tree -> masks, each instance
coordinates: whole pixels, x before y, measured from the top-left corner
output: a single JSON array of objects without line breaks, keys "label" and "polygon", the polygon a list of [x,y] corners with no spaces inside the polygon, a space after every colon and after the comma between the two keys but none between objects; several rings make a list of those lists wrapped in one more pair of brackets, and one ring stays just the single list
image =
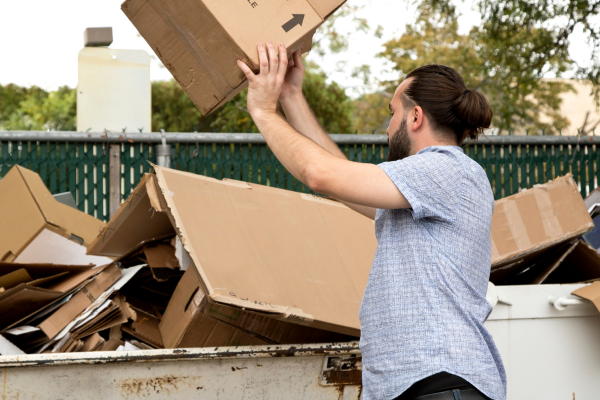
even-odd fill
[{"label": "tree", "polygon": [[12,84],[0,87],[0,129],[23,130],[67,130],[74,131],[76,127],[76,91],[66,86],[59,87],[56,91],[48,92],[38,87],[25,88]]},{"label": "tree", "polygon": [[199,127],[202,115],[176,81],[172,79],[168,81],[152,81],[151,88],[152,132],[157,132],[161,129],[172,132],[191,132]]},{"label": "tree", "polygon": [[388,106],[393,96],[386,92],[377,92],[363,95],[354,101],[356,109],[355,116],[355,128],[359,134],[384,134],[390,119],[390,112]]},{"label": "tree", "polygon": [[[152,128],[155,132],[162,128],[169,132],[235,132],[258,133],[258,130],[246,108],[247,90],[242,91],[231,100],[210,115],[202,116],[175,80],[152,83]],[[342,88],[334,82],[328,83],[325,74],[313,64],[308,64],[303,89],[308,102],[313,109],[317,118],[327,132],[334,132],[347,133],[353,131],[353,103]]]},{"label": "tree", "polygon": [[[406,27],[406,32],[398,39],[387,42],[380,56],[390,61],[402,79],[407,73],[421,65],[435,63],[447,65],[457,70],[463,77],[468,87],[479,90],[486,95],[494,111],[493,125],[502,130],[533,127],[550,131],[568,126],[569,120],[559,113],[561,102],[559,94],[573,88],[563,81],[549,81],[541,79],[549,73],[559,77],[573,67],[573,61],[568,57],[567,47],[557,44],[554,30],[527,18],[531,23],[520,23],[518,18],[497,19],[491,11],[484,11],[484,23],[478,27],[474,27],[468,35],[459,35],[458,30],[458,13],[452,3],[436,0],[424,0],[419,7],[419,14],[416,23]],[[389,91],[398,84],[400,80],[386,83]],[[482,10],[492,10],[494,6],[481,3]],[[500,0],[493,4],[517,3],[512,0]],[[544,115],[550,118],[551,123],[545,123],[540,119]],[[527,12],[519,9],[518,14]],[[521,7],[527,8],[523,1]]]}]

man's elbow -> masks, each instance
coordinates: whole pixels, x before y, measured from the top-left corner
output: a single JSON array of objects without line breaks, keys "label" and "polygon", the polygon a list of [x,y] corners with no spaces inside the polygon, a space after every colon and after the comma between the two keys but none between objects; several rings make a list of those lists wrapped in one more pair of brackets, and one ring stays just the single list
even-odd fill
[{"label": "man's elbow", "polygon": [[313,164],[306,167],[304,175],[305,175],[305,181],[306,185],[308,185],[310,189],[317,193],[324,194],[329,194],[328,191],[329,191],[328,178],[324,168],[318,165]]}]

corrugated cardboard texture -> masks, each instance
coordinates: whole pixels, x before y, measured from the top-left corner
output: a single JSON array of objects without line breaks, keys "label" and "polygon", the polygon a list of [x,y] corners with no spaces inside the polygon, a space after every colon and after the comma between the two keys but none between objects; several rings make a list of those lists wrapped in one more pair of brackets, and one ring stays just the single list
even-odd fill
[{"label": "corrugated cardboard texture", "polygon": [[323,20],[328,17],[344,3],[337,0],[307,0]]},{"label": "corrugated cardboard texture", "polygon": [[[163,337],[167,338],[172,347],[178,347],[183,341],[194,347],[205,347],[206,343],[202,341],[210,337],[200,335],[195,331],[189,330],[189,326],[196,318],[208,325],[198,329],[214,329],[211,324],[217,323],[195,314],[203,313],[215,319],[235,327],[267,343],[282,344],[325,343],[348,341],[355,338],[351,338],[345,335],[278,320],[234,307],[208,302],[202,291],[199,277],[195,268],[190,268],[181,279],[174,295],[163,317],[162,331]],[[221,347],[230,343],[219,343]],[[215,340],[214,336],[211,340]]]},{"label": "corrugated cardboard texture", "polygon": [[84,213],[56,201],[37,174],[25,168],[15,165],[0,182],[0,260],[11,261],[45,228],[69,238],[72,234],[82,239],[84,246],[89,245],[96,237],[100,231],[104,227],[104,223]]},{"label": "corrugated cardboard texture", "polygon": [[79,292],[62,307],[52,314],[39,325],[40,329],[46,334],[48,338],[52,338],[64,328],[76,317],[82,312],[105,291],[121,277],[121,270],[114,264],[109,266],[99,274]]},{"label": "corrugated cardboard texture", "polygon": [[152,239],[175,233],[166,213],[158,212],[152,207],[145,184],[151,175],[146,174],[128,199],[119,209],[102,232],[87,249],[87,254],[110,256],[118,257],[127,254],[135,248],[145,242]]},{"label": "corrugated cardboard texture", "polygon": [[[202,113],[207,115],[243,89],[246,85],[245,77],[235,62],[240,59],[256,71],[259,67],[256,44],[272,41],[276,47],[282,42],[291,52],[302,46],[308,51],[315,29],[324,21],[321,15],[327,15],[342,4],[343,0],[327,0],[320,4],[311,4],[305,0],[265,0],[257,1],[237,0],[230,2],[215,0],[126,0],[121,7],[124,12]],[[298,24],[286,32],[282,26],[292,19],[294,14],[303,15],[302,25]]]},{"label": "corrugated cardboard texture", "polygon": [[206,292],[211,301],[272,314],[274,318],[357,336],[360,328],[358,312],[377,244],[375,239],[373,222],[336,202],[260,185],[224,181],[157,167],[156,171],[158,182],[175,222],[184,246],[198,270]]},{"label": "corrugated cardboard texture", "polygon": [[538,185],[531,189],[496,201],[495,209],[492,222],[492,269],[508,264],[533,252],[542,250],[556,244],[576,237],[592,229],[594,225],[588,213],[584,202],[571,175],[564,176],[542,185]]},{"label": "corrugated cardboard texture", "polygon": [[164,348],[162,337],[159,328],[159,321],[156,317],[138,310],[137,309],[135,320],[129,324],[122,327],[123,331],[128,333],[135,337],[152,345],[156,348]]},{"label": "corrugated cardboard texture", "polygon": [[189,268],[181,279],[175,291],[159,325],[160,331],[165,348],[206,347],[258,345],[270,344],[262,339],[251,335],[231,325],[203,313],[200,308],[205,296],[199,287],[195,269]]}]

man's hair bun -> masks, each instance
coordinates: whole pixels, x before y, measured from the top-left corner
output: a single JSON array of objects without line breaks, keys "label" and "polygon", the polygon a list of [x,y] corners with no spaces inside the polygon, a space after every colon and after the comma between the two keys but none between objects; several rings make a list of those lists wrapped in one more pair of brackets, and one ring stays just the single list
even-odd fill
[{"label": "man's hair bun", "polygon": [[486,129],[490,127],[492,120],[493,112],[485,96],[476,90],[467,88],[461,76],[453,69],[446,66],[433,64],[423,66],[409,73],[405,79],[412,78],[412,81],[403,93],[403,102],[406,109],[408,104],[414,104],[420,106],[426,114],[433,129],[442,133],[453,134],[458,144],[467,138],[476,139]]}]

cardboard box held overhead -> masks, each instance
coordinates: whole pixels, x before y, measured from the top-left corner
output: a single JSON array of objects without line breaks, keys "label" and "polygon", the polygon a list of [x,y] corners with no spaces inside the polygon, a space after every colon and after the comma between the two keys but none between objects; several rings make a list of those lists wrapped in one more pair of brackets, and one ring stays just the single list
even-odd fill
[{"label": "cardboard box held overhead", "polygon": [[38,174],[21,166],[15,165],[0,181],[0,261],[13,261],[42,231],[46,230],[70,239],[78,241],[83,246],[89,245],[103,228],[105,224],[101,221],[87,214],[72,208],[55,200],[42,181]]},{"label": "cardboard box held overhead", "polygon": [[157,167],[154,175],[146,175],[136,190],[109,223],[107,227],[88,249],[88,254],[118,256],[125,254],[154,238],[177,233],[191,261],[190,268],[195,268],[200,284],[186,298],[182,308],[187,310],[192,299],[198,308],[201,302],[252,312],[256,315],[344,334],[360,336],[358,312],[377,245],[372,221],[358,214],[339,203],[309,195],[253,184],[229,180],[222,181],[193,174]]},{"label": "cardboard box held overhead", "polygon": [[246,78],[236,64],[238,59],[246,63],[251,69],[258,71],[259,63],[256,46],[260,43],[272,42],[277,49],[280,43],[285,44],[289,55],[301,46],[305,52],[310,49],[313,35],[320,24],[345,2],[345,0],[236,0],[226,2],[217,0],[126,0],[120,7],[201,112],[205,115],[215,110],[247,86]]}]

